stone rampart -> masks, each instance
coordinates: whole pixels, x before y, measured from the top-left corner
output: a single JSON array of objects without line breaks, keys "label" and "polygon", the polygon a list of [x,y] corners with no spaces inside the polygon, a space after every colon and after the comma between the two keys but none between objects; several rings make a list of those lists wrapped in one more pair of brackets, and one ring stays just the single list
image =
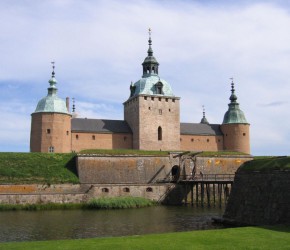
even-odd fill
[{"label": "stone rampart", "polygon": [[77,160],[77,167],[80,183],[114,184],[127,183],[136,184],[153,183],[158,180],[167,178],[171,173],[172,166],[179,163],[178,159],[175,159],[170,156],[147,156],[125,155],[120,156],[116,155],[78,155]]},{"label": "stone rampart", "polygon": [[290,224],[290,171],[284,170],[271,170],[266,172],[252,171],[240,171],[236,174],[234,183],[224,216],[225,220],[233,221],[239,224],[266,225],[267,224]]},{"label": "stone rampart", "polygon": [[36,204],[59,203],[81,203],[86,202],[94,198],[127,196],[136,197],[141,197],[162,203],[173,204],[181,204],[185,195],[183,186],[171,183],[165,183],[161,184],[88,184],[74,185],[62,184],[43,187],[42,185],[0,185],[0,204]]}]

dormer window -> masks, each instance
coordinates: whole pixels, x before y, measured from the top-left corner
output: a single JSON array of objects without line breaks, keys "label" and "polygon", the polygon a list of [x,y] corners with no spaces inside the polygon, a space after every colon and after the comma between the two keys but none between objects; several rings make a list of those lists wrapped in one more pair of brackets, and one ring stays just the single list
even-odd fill
[{"label": "dormer window", "polygon": [[163,90],[163,86],[162,82],[158,82],[155,86],[156,86],[156,93],[158,94],[162,94]]}]

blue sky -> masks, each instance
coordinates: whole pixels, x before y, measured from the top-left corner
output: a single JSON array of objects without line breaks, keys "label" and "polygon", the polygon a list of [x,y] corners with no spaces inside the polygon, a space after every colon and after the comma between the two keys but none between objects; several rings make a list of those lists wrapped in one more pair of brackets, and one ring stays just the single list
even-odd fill
[{"label": "blue sky", "polygon": [[48,81],[51,74],[51,61],[56,61],[56,77],[58,81],[59,96],[63,98],[68,97],[76,99],[76,107],[79,117],[115,119],[123,119],[123,102],[128,98],[130,81],[138,81],[142,74],[141,64],[145,58],[148,46],[148,27],[152,27],[153,52],[160,64],[159,75],[171,84],[174,94],[181,97],[181,122],[199,122],[202,116],[202,105],[206,106],[206,116],[210,123],[221,123],[228,106],[230,93],[230,77],[234,77],[238,101],[251,127],[251,152],[255,155],[289,155],[290,147],[289,119],[290,67],[290,6],[282,1],[119,1],[80,1],[65,0],[19,1],[2,1],[0,3],[0,111],[2,117],[0,121],[0,151],[29,151],[30,115],[35,109],[38,101],[47,94]]}]

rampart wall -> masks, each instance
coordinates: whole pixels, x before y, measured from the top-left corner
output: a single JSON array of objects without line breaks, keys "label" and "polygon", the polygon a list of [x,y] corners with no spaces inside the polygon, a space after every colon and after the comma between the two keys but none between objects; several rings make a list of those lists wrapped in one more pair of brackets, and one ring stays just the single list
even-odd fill
[{"label": "rampart wall", "polygon": [[266,172],[252,171],[239,171],[237,172],[231,194],[225,211],[224,218],[227,220],[233,221],[239,224],[266,225],[264,224],[290,224],[290,171],[284,170],[285,171],[271,170]]}]

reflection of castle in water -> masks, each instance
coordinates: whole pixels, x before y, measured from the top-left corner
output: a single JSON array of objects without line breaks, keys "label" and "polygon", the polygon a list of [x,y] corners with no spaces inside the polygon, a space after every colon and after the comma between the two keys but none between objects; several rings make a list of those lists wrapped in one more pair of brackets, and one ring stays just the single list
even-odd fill
[{"label": "reflection of castle in water", "polygon": [[103,149],[122,149],[159,150],[218,151],[224,150],[250,153],[249,126],[242,111],[240,110],[233,82],[228,110],[225,114],[222,124],[210,124],[207,120],[204,112],[200,123],[180,123],[180,109],[179,105],[180,99],[173,94],[170,84],[159,76],[159,63],[153,55],[151,35],[150,33],[147,56],[142,64],[143,74],[141,79],[130,85],[130,98],[124,102],[124,120],[115,120],[76,118],[69,110],[69,104],[57,96],[57,92],[54,68],[49,83],[48,94],[38,102],[36,109],[32,114],[30,152],[68,152],[94,148]]}]

